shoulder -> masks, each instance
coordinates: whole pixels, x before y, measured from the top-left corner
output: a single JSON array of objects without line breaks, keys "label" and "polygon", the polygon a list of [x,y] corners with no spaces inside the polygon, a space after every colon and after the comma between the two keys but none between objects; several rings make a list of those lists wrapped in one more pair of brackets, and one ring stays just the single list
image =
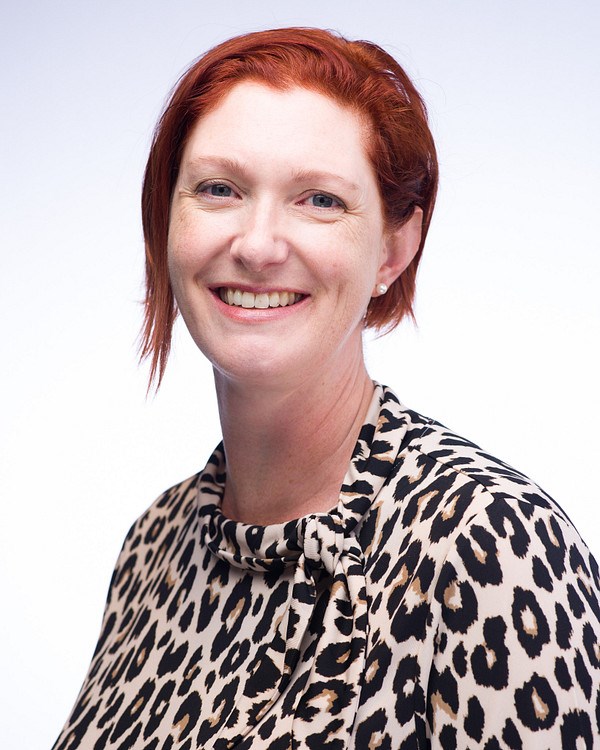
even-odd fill
[{"label": "shoulder", "polygon": [[457,591],[458,581],[472,605],[456,612],[471,622],[484,610],[480,605],[484,601],[496,606],[500,600],[510,601],[516,612],[526,602],[541,601],[554,609],[554,598],[558,597],[571,619],[583,621],[585,612],[589,622],[600,623],[600,574],[597,562],[563,509],[542,489],[525,475],[439,423],[406,409],[408,429],[394,466],[394,474],[382,516],[391,521],[389,535],[403,531],[405,548],[418,560],[437,571],[430,594],[438,601],[448,622],[452,622],[455,602],[449,592]]},{"label": "shoulder", "polygon": [[394,482],[403,488],[395,493],[398,498],[402,494],[416,516],[431,518],[432,524],[432,541],[468,525],[477,517],[483,515],[494,520],[494,527],[498,529],[518,516],[527,524],[535,518],[555,518],[559,524],[572,526],[568,516],[557,502],[538,485],[520,471],[490,454],[473,442],[455,433],[438,422],[405,408],[406,419],[410,426],[396,461]]},{"label": "shoulder", "polygon": [[141,545],[154,545],[168,526],[171,534],[187,522],[197,504],[197,491],[200,474],[196,474],[163,491],[143,514],[133,523],[126,537],[124,547],[132,550],[137,548]]},{"label": "shoulder", "polygon": [[[403,406],[389,389],[384,388],[377,436],[381,454],[389,456],[393,466],[386,469],[386,481],[362,527],[365,544],[376,557],[393,539],[401,541],[401,556],[410,551],[412,559],[426,558],[437,567],[460,552],[478,576],[497,576],[497,546],[501,540],[507,540],[509,553],[517,560],[526,560],[536,568],[536,575],[542,575],[542,562],[552,571],[561,569],[560,559],[569,554],[575,560],[580,552],[597,584],[597,565],[566,513],[546,492],[524,474],[438,422]],[[394,433],[400,435],[393,457],[385,452],[395,441],[386,437]],[[487,566],[478,565],[477,557],[486,557],[486,544],[490,552]],[[505,550],[502,561],[508,562]]]},{"label": "shoulder", "polygon": [[197,520],[198,490],[201,474],[195,474],[164,491],[132,525],[126,536],[110,582],[107,607],[116,606],[118,602],[130,603],[134,595],[138,593],[144,578],[151,574],[158,575],[170,558],[173,550]]},{"label": "shoulder", "polygon": [[589,602],[597,600],[600,584],[597,563],[567,515],[556,501],[527,476],[435,421],[409,411],[408,417],[413,426],[397,459],[396,499],[400,500],[404,524],[410,522],[423,543],[438,560],[459,558],[467,573],[482,585],[496,583],[506,575],[500,569],[501,559],[506,565],[509,555],[516,570],[524,564],[537,583],[551,590],[551,578],[561,579],[566,570],[578,575],[585,569],[586,587],[595,591]]},{"label": "shoulder", "polygon": [[174,540],[188,531],[190,524],[198,523],[198,515],[204,505],[212,505],[221,497],[224,481],[224,462],[222,446],[218,445],[203,470],[177,483],[161,493],[143,514],[133,523],[125,539],[121,556],[127,552],[138,551],[142,548],[149,548],[171,546]]},{"label": "shoulder", "polygon": [[529,500],[534,503],[560,510],[556,503],[536,484],[524,474],[508,464],[490,454],[473,442],[456,434],[435,420],[424,418],[411,411],[413,420],[417,420],[423,427],[419,434],[413,438],[409,446],[411,450],[417,451],[451,470],[479,483],[492,493],[499,493]]}]

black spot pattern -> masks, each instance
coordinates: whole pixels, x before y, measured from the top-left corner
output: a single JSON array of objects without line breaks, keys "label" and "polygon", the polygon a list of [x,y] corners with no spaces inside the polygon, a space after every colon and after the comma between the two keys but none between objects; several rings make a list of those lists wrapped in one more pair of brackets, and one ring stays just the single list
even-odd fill
[{"label": "black spot pattern", "polygon": [[482,739],[485,719],[485,713],[479,701],[476,696],[469,698],[467,705],[468,705],[467,715],[464,722],[464,727],[467,735],[479,743]]},{"label": "black spot pattern", "polygon": [[512,609],[512,621],[519,640],[525,651],[531,657],[539,656],[545,644],[549,643],[550,635],[549,625],[533,591],[516,586],[514,590],[514,595]]},{"label": "black spot pattern", "polygon": [[555,606],[556,618],[556,640],[561,649],[566,650],[570,649],[571,645],[571,638],[573,630],[569,616],[562,605],[558,601]]},{"label": "black spot pattern", "polygon": [[[419,668],[418,661],[413,657],[408,656],[401,660],[395,675],[394,683],[395,705],[395,713],[398,721],[402,726],[411,720],[416,706],[423,709],[424,704],[424,700],[418,680],[419,676]],[[414,690],[418,691],[418,695],[414,695]]]},{"label": "black spot pattern", "polygon": [[458,582],[456,571],[449,561],[443,567],[435,593],[438,601],[442,603],[442,616],[445,624],[450,631],[465,634],[478,617],[478,609],[477,598],[472,585],[467,581]]},{"label": "black spot pattern", "polygon": [[[588,713],[581,710],[574,710],[564,716],[561,727],[561,748],[564,750],[575,750],[580,747],[593,748],[594,736],[597,741],[599,735],[592,730],[590,717]],[[577,742],[581,739],[582,743]]]},{"label": "black spot pattern", "polygon": [[508,664],[509,652],[505,642],[506,628],[504,620],[500,617],[486,619],[483,629],[484,642],[474,648],[471,658],[471,667],[476,681],[479,685],[492,687],[497,690],[504,688],[508,685],[509,668]]},{"label": "black spot pattern", "polygon": [[467,653],[462,642],[456,646],[456,647],[453,653],[452,660],[453,666],[456,672],[459,677],[465,677],[467,670]]},{"label": "black spot pattern", "polygon": [[553,587],[551,574],[548,568],[538,556],[534,556],[532,560],[532,566],[533,580],[537,586],[551,592]]},{"label": "black spot pattern", "polygon": [[524,726],[535,731],[551,727],[555,723],[558,713],[558,703],[555,693],[547,679],[534,673],[531,679],[520,688],[515,691],[515,702],[518,717]]},{"label": "black spot pattern", "polygon": [[556,658],[554,671],[557,682],[558,685],[565,690],[571,689],[573,682],[567,665],[564,658],[561,656]]},{"label": "black spot pattern", "polygon": [[458,550],[469,577],[478,583],[484,585],[502,583],[502,571],[499,563],[496,542],[494,535],[481,526],[471,525],[468,543],[459,542]]},{"label": "black spot pattern", "polygon": [[506,745],[511,750],[523,750],[523,746],[520,734],[515,724],[512,719],[508,718],[502,732],[502,739]]}]

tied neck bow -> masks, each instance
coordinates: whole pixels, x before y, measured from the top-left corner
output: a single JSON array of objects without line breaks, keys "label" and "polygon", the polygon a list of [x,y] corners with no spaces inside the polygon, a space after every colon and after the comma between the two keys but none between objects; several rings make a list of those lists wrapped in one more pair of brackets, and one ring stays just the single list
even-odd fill
[{"label": "tied neck bow", "polygon": [[300,519],[299,526],[300,543],[304,553],[304,563],[306,569],[324,569],[332,576],[334,576],[341,556],[345,548],[345,538],[343,524],[339,518],[332,515],[311,515]]},{"label": "tied neck bow", "polygon": [[[326,728],[320,732],[331,743],[330,748],[346,749],[357,709],[362,675],[364,671],[368,621],[363,553],[355,534],[359,517],[343,518],[337,509],[330,514],[311,514],[281,528],[289,532],[285,551],[262,537],[257,527],[245,526],[244,539],[262,539],[262,544],[250,554],[242,554],[233,539],[234,532],[239,536],[243,525],[226,519],[214,505],[204,541],[214,554],[236,567],[260,571],[294,568],[290,599],[286,616],[281,620],[273,637],[263,643],[249,668],[242,695],[229,719],[215,738],[214,750],[244,747],[243,740],[281,701],[284,715],[293,715],[290,743],[292,748],[306,748],[308,737],[315,732],[314,716],[321,713],[329,718]],[[274,686],[270,677],[274,671],[280,676]],[[267,527],[271,533],[277,527]]]},{"label": "tied neck bow", "polygon": [[298,650],[310,624],[322,570],[327,574],[329,591],[320,634],[316,632],[310,668],[301,669],[297,680],[299,693],[292,726],[292,747],[307,747],[308,737],[315,732],[313,719],[317,713],[325,713],[330,719],[321,732],[323,744],[333,747],[346,748],[357,712],[361,681],[364,671],[368,621],[363,552],[352,528],[356,523],[344,523],[338,512],[328,515],[312,515],[301,519],[299,527],[303,552],[298,560],[290,608],[288,643],[291,648]]}]

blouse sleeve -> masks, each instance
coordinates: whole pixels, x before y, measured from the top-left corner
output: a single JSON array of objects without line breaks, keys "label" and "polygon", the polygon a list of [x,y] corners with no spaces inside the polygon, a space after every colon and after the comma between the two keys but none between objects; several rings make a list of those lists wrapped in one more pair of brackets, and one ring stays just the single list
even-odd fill
[{"label": "blouse sleeve", "polygon": [[546,505],[501,498],[479,513],[458,538],[442,568],[435,592],[434,622],[438,622],[428,689],[428,722],[432,748],[460,748],[511,749],[600,747],[600,591],[598,565],[570,522]]}]

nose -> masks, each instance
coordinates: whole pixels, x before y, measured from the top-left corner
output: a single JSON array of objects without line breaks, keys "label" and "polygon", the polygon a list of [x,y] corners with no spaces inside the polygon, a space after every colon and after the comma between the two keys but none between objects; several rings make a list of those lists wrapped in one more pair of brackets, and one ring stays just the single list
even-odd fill
[{"label": "nose", "polygon": [[287,240],[283,236],[281,230],[282,224],[277,207],[267,200],[263,200],[248,206],[240,220],[240,226],[233,239],[230,250],[232,257],[250,271],[259,272],[272,265],[283,263],[287,258],[289,249]]}]

